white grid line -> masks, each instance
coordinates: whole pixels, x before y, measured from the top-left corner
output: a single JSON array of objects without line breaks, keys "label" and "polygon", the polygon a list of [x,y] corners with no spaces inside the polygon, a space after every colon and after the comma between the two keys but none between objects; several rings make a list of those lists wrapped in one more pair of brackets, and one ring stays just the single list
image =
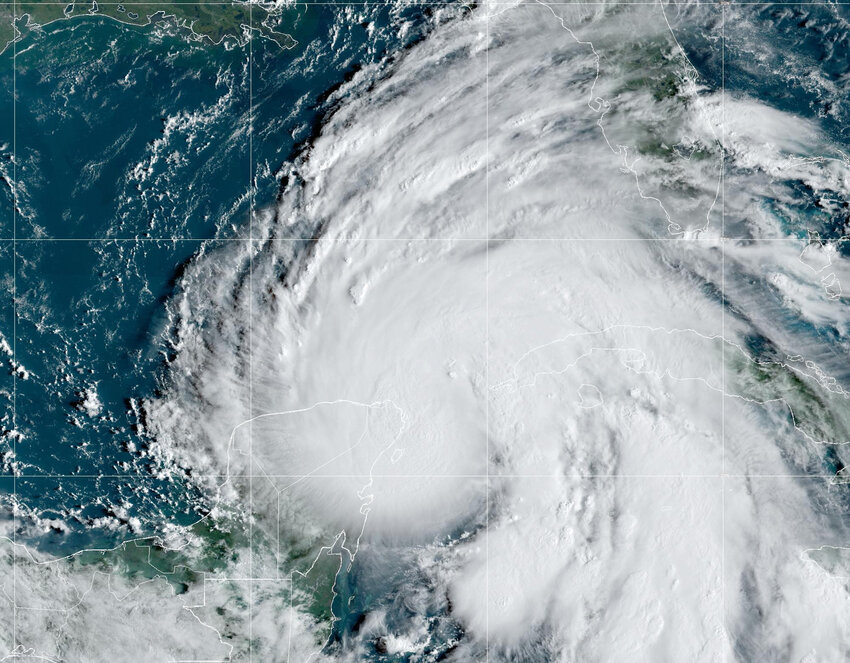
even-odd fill
[{"label": "white grid line", "polygon": [[[17,394],[17,382],[18,378],[16,349],[17,297],[17,250],[16,246],[17,230],[18,192],[17,169],[17,114],[16,70],[17,66],[17,40],[13,40],[12,70],[13,78],[12,101],[12,109],[13,133],[12,137],[13,157],[13,204],[12,275],[12,353],[13,369],[12,424],[13,434],[12,447],[13,460],[17,462],[17,418],[16,414]],[[17,554],[13,554],[13,585],[12,596],[13,600],[12,641],[12,650],[16,649],[18,640],[17,633]],[[17,499],[17,478],[13,478],[12,503],[12,537],[13,547],[17,546],[17,510],[15,506]],[[13,16],[17,14],[18,0],[13,0]]]},{"label": "white grid line", "polygon": [[[305,6],[358,6],[381,6],[469,6],[475,3],[471,1],[436,0],[409,0],[381,1],[365,0],[361,2],[354,0],[341,0],[337,2],[300,1],[287,8],[293,10]],[[829,0],[805,0],[798,2],[792,0],[772,2],[765,0],[744,1],[740,0],[718,0],[717,4],[724,6],[849,6],[850,2],[833,2]],[[167,7],[176,5],[187,6],[234,7],[234,1],[186,2],[167,0],[151,0],[147,2],[102,2],[98,0],[98,6],[163,6]],[[611,1],[599,0],[575,0],[571,2],[547,2],[546,6],[637,6],[658,5],[660,0],[615,0]],[[44,0],[40,5],[63,7],[69,5],[71,0]],[[488,2],[488,6],[516,6],[517,2],[497,1]],[[78,14],[70,18],[81,18],[87,14]],[[668,0],[667,4],[676,4],[672,0]],[[96,12],[90,16],[99,16]]]},{"label": "white grid line", "polygon": [[[617,479],[717,479],[725,478],[758,479],[808,479],[824,481],[834,481],[841,484],[850,482],[839,478],[836,474],[798,473],[777,474],[731,473],[677,473],[673,474],[627,473],[489,473],[451,474],[335,474],[243,474],[239,475],[215,474],[192,475],[192,479],[230,479],[234,481],[241,481],[252,478],[259,479],[302,479],[306,480],[339,478],[344,479],[360,478],[403,479],[440,479],[453,480],[461,478],[480,479],[503,479],[507,478],[530,479],[534,478],[551,479],[575,478],[582,479],[612,478]],[[143,482],[149,478],[138,474],[68,475],[44,475],[14,475],[0,476],[0,480],[14,481],[81,480],[92,481],[100,479]]]},{"label": "white grid line", "polygon": [[[720,572],[721,594],[721,662],[725,663],[727,647],[726,611],[726,506],[725,502],[726,492],[726,445],[725,438],[726,422],[725,418],[726,410],[726,343],[721,343],[721,499],[721,557]],[[721,146],[720,178],[721,200],[721,236],[725,235],[725,97],[725,76],[726,38],[725,29],[726,13],[725,6],[721,5]],[[725,258],[725,248],[722,244],[720,248],[721,264],[721,295],[723,299],[721,303],[721,337],[726,339],[726,315]]]},{"label": "white grid line", "polygon": [[[253,58],[253,3],[249,3],[249,26],[251,33],[248,43],[249,115],[248,114],[249,206],[248,222],[249,226],[249,240],[253,241],[254,215],[255,206],[253,180]],[[253,307],[254,291],[253,284],[254,262],[254,247],[252,243],[249,252],[248,305],[248,346],[249,416],[253,417]],[[254,576],[254,535],[253,521],[254,517],[253,490],[253,418],[248,427],[248,460],[251,470],[249,478],[249,575]],[[254,582],[248,582],[249,620],[249,634],[248,643],[249,663],[253,663],[253,598]]]},{"label": "white grid line", "polygon": [[490,240],[489,198],[490,188],[489,118],[490,30],[490,6],[486,4],[485,59],[485,234],[486,238],[485,251],[485,358],[485,470],[486,474],[485,491],[485,662],[490,663],[490,642],[489,633],[490,629],[489,612],[490,590],[489,538],[491,534],[490,529],[490,384],[489,364],[490,342],[489,322],[490,318],[489,305]]},{"label": "white grid line", "polygon": [[[274,244],[279,243],[329,242],[341,243],[354,242],[360,243],[365,242],[403,243],[408,242],[483,243],[489,240],[485,237],[374,237],[370,238],[338,237],[244,238],[221,238],[213,236],[198,238],[172,237],[78,238],[68,237],[18,238],[0,238],[0,244],[65,242],[94,243],[108,244],[113,243],[230,243],[234,242]],[[551,237],[511,237],[503,241],[512,242],[548,243],[569,242],[651,243],[661,242],[672,243],[750,243],[754,244],[774,242],[806,243],[807,238],[790,236],[770,238],[730,237]],[[826,238],[832,243],[850,243],[850,237]]]}]

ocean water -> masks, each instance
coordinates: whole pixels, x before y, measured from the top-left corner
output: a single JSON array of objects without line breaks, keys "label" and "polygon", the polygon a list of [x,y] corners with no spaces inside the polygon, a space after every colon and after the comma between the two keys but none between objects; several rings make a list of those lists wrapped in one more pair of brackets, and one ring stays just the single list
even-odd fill
[{"label": "ocean water", "polygon": [[[137,517],[136,533],[152,533],[168,522],[188,523],[198,518],[197,492],[182,475],[160,474],[145,456],[146,436],[136,403],[157,393],[168,378],[171,324],[165,304],[179,290],[181,275],[189,264],[227,243],[249,237],[248,208],[272,205],[280,187],[279,168],[310,139],[323,114],[329,112],[331,90],[357,70],[422,37],[428,12],[415,7],[319,5],[288,10],[278,29],[295,35],[300,46],[288,52],[266,39],[230,49],[191,42],[164,27],[140,28],[98,18],[54,23],[28,34],[2,55],[3,89],[13,89],[12,59],[16,52],[14,84],[17,104],[14,126],[11,102],[3,106],[2,128],[4,191],[3,238],[17,237],[15,261],[9,244],[1,257],[6,301],[2,334],[12,344],[12,280],[16,295],[16,361],[25,371],[17,382],[15,427],[21,437],[11,438],[12,368],[4,378],[5,473],[29,477],[17,481],[16,496],[28,511],[64,522],[62,533],[47,530],[45,546],[62,551],[76,550],[86,533],[102,544],[125,536],[128,519]],[[116,532],[109,521],[118,504],[131,504]],[[13,146],[17,169],[17,216],[12,215]],[[88,395],[97,400],[91,408],[85,404]]]}]

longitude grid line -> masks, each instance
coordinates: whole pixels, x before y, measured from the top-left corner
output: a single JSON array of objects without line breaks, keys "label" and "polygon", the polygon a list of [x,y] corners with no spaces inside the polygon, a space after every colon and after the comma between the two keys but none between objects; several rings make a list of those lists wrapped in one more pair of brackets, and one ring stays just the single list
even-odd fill
[{"label": "longitude grid line", "polygon": [[[248,215],[249,229],[249,238],[252,242],[249,246],[248,315],[248,376],[249,416],[253,417],[253,291],[254,253],[253,238],[254,216],[253,159],[253,10],[253,3],[249,3],[249,23],[250,33],[248,37],[248,88],[249,96],[248,133],[248,161],[249,211]],[[249,576],[254,577],[253,563],[254,559],[253,522],[254,511],[253,496],[253,419],[248,426],[249,496]],[[253,578],[249,583],[248,591],[249,607],[249,637],[248,641],[249,663],[253,663],[253,595],[254,583]]]},{"label": "longitude grid line", "polygon": [[[720,567],[721,599],[721,662],[725,663],[726,659],[726,563],[726,508],[725,504],[726,490],[726,454],[725,435],[726,375],[725,366],[726,342],[721,344],[721,536],[721,563]],[[725,6],[721,5],[721,154],[720,171],[721,205],[721,237],[725,237],[725,95],[725,74],[726,40],[725,31],[726,11]],[[726,295],[725,278],[725,247],[721,241],[721,297],[725,300]],[[726,339],[726,301],[721,301],[721,338]]]},{"label": "longitude grid line", "polygon": [[[17,318],[17,250],[16,246],[17,234],[18,187],[17,176],[17,160],[16,147],[17,129],[16,120],[17,102],[16,97],[17,41],[15,38],[13,44],[12,72],[13,76],[12,105],[13,133],[12,137],[13,153],[13,216],[12,267],[12,355],[13,367],[17,367],[16,346],[17,330],[16,326]],[[12,531],[13,553],[13,601],[12,646],[13,650],[17,648],[17,556],[16,552],[17,542],[17,511],[16,507],[17,497],[17,471],[13,469]],[[17,429],[16,408],[18,371],[13,369],[12,426],[15,433],[12,438],[12,457],[17,461]],[[13,27],[18,8],[18,0],[13,0]]]},{"label": "longitude grid line", "polygon": [[489,663],[490,655],[489,626],[490,572],[489,558],[490,516],[490,402],[489,395],[490,391],[489,358],[490,360],[489,313],[490,236],[489,203],[489,171],[490,165],[489,142],[489,86],[490,18],[490,6],[486,3],[485,8],[486,27],[485,36],[485,226],[485,271],[484,275],[485,285],[485,474],[485,529],[486,533],[485,546],[485,661]]}]

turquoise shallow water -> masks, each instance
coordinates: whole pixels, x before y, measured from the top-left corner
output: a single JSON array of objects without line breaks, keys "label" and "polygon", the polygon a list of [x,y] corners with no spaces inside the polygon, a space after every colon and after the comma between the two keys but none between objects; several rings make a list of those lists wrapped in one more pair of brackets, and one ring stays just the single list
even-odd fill
[{"label": "turquoise shallow water", "polygon": [[[836,157],[850,149],[850,109],[845,102],[850,94],[847,65],[850,54],[850,33],[847,29],[850,11],[846,4],[824,3],[762,3],[728,9],[724,28],[726,53],[722,58],[719,46],[722,18],[720,8],[708,6],[702,9],[704,20],[696,23],[683,22],[677,27],[679,40],[704,81],[714,89],[724,88],[730,96],[740,99],[755,99],[774,108],[812,121],[828,136],[834,148],[832,156]],[[778,201],[789,202],[784,196],[765,200],[765,208],[773,215],[783,220],[787,234],[805,239],[808,229],[816,229],[824,239],[843,240],[850,234],[850,211],[845,201],[838,210],[823,207],[820,198],[822,193],[799,181],[779,181],[788,188],[793,203],[789,208]],[[850,255],[850,243],[841,242],[837,245],[841,254]]]}]

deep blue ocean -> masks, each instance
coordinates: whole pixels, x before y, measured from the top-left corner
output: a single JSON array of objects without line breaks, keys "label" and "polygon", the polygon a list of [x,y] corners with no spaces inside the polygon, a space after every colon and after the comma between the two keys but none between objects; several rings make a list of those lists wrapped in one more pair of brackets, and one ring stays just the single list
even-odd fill
[{"label": "deep blue ocean", "polygon": [[[36,515],[67,520],[72,531],[47,533],[37,543],[55,552],[126,538],[127,531],[97,531],[97,518],[115,513],[114,504],[129,504],[147,533],[166,522],[192,523],[204,508],[185,476],[157,476],[139,451],[146,443],[135,402],[155,394],[166,378],[168,323],[164,308],[188,262],[223,242],[247,240],[249,208],[273,205],[280,187],[279,168],[308,142],[330,107],[327,94],[354,72],[423,36],[429,11],[372,5],[362,7],[319,5],[288,10],[277,29],[291,34],[300,42],[290,51],[262,38],[233,49],[190,41],[178,33],[126,25],[106,18],[60,21],[28,34],[0,56],[5,103],[0,118],[3,187],[0,220],[0,277],[4,282],[0,330],[16,357],[6,356],[2,378],[3,492],[15,491],[23,507]],[[88,409],[85,397],[96,392],[99,405]],[[408,28],[402,36],[396,28],[402,21]]]}]

